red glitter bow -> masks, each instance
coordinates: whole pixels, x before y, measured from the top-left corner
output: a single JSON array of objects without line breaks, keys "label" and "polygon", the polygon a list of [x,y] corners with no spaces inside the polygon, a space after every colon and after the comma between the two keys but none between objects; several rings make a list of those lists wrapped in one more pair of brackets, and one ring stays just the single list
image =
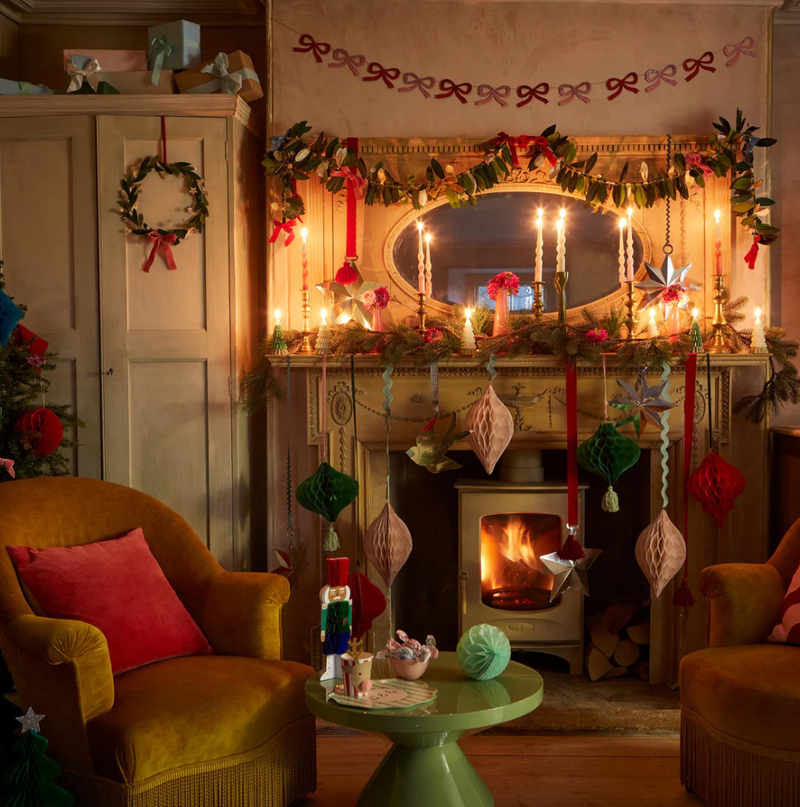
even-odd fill
[{"label": "red glitter bow", "polygon": [[698,59],[687,59],[683,61],[683,67],[686,72],[691,74],[686,77],[687,82],[696,77],[701,69],[711,72],[716,72],[716,68],[712,66],[714,59],[714,55],[711,51],[707,51]]},{"label": "red glitter bow", "polygon": [[312,36],[307,34],[302,34],[299,38],[300,47],[294,47],[293,52],[305,53],[312,52],[316,61],[322,63],[322,56],[328,54],[331,49],[330,44],[323,42],[316,42]]},{"label": "red glitter bow", "polygon": [[442,92],[436,95],[435,98],[439,99],[451,97],[455,95],[462,104],[466,104],[467,100],[465,96],[470,94],[472,90],[472,84],[467,82],[461,84],[457,84],[449,79],[444,79],[440,82],[439,87]]},{"label": "red glitter bow", "polygon": [[522,85],[517,88],[517,96],[522,99],[516,106],[521,107],[531,102],[534,97],[546,105],[550,101],[544,96],[550,91],[550,86],[547,82],[542,82],[535,87],[531,87],[527,85]]},{"label": "red glitter bow", "polygon": [[515,138],[504,132],[499,132],[494,141],[494,145],[508,144],[514,166],[519,168],[518,153],[518,149],[526,149],[532,146],[537,147],[545,156],[552,166],[556,164],[556,158],[550,148],[549,143],[546,137],[540,136],[521,135]]},{"label": "red glitter bow", "polygon": [[281,221],[273,218],[273,223],[274,229],[268,241],[270,243],[274,243],[277,239],[282,231],[286,233],[284,244],[284,246],[289,246],[293,241],[295,237],[295,233],[293,229],[296,226],[298,219],[292,219]]},{"label": "red glitter bow", "polygon": [[347,66],[354,76],[360,76],[358,68],[364,65],[366,58],[362,55],[351,55],[344,49],[338,48],[333,51],[333,57],[336,62],[327,64],[329,68],[337,68]]},{"label": "red glitter bow", "polygon": [[702,173],[704,178],[707,178],[713,175],[713,171],[704,161],[702,156],[696,152],[690,152],[685,157],[685,161],[688,168],[698,168]]},{"label": "red glitter bow", "polygon": [[370,75],[362,78],[363,81],[376,81],[382,79],[388,88],[394,88],[393,81],[398,79],[400,75],[400,71],[397,67],[388,68],[384,68],[380,63],[374,62],[369,64],[367,70]]},{"label": "red glitter bow", "polygon": [[744,259],[750,270],[754,270],[759,250],[759,245],[761,242],[761,236],[757,234],[754,237],[752,246],[745,255]]},{"label": "red glitter bow", "polygon": [[564,99],[558,102],[559,105],[564,105],[577,98],[585,103],[591,102],[587,95],[591,90],[591,82],[582,82],[577,85],[563,84],[559,86],[559,95]]},{"label": "red glitter bow", "polygon": [[726,66],[730,66],[737,62],[741,54],[744,55],[755,57],[756,53],[748,48],[754,47],[754,37],[748,36],[738,43],[725,45],[723,50],[726,57],[731,57],[726,62]]},{"label": "red glitter bow", "polygon": [[436,79],[432,76],[420,77],[416,74],[412,72],[403,73],[403,81],[407,86],[399,89],[399,92],[409,92],[418,89],[426,99],[430,96],[429,90],[433,89],[436,83]]},{"label": "red glitter bow", "polygon": [[646,82],[652,86],[646,87],[646,93],[655,89],[661,84],[662,80],[667,83],[674,86],[678,82],[672,78],[676,75],[677,69],[676,65],[670,64],[665,67],[661,70],[651,69],[646,71],[645,76]]},{"label": "red glitter bow", "polygon": [[634,72],[630,72],[623,78],[611,77],[606,82],[606,87],[611,94],[608,96],[608,100],[614,100],[625,90],[635,94],[639,92],[638,88],[634,86],[638,81],[638,75]]},{"label": "red glitter bow", "polygon": [[486,84],[479,86],[478,93],[483,100],[476,101],[474,105],[481,105],[486,104],[493,100],[502,106],[507,106],[505,99],[510,95],[510,87],[507,85],[496,87]]},{"label": "red glitter bow", "polygon": [[162,253],[169,270],[176,270],[177,266],[175,262],[171,247],[177,241],[177,235],[173,233],[165,234],[161,234],[152,230],[148,235],[148,239],[153,245],[152,249],[149,256],[141,268],[148,274],[158,252]]},{"label": "red glitter bow", "polygon": [[330,176],[339,177],[343,177],[352,189],[357,200],[362,199],[364,195],[363,190],[368,182],[349,166],[345,166],[340,169],[330,172]]}]

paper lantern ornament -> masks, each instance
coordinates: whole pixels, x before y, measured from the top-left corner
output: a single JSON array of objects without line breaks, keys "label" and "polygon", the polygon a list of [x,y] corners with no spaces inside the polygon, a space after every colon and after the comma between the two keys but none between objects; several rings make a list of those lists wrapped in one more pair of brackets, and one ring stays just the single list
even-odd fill
[{"label": "paper lantern ornament", "polygon": [[637,562],[648,581],[656,597],[660,596],[666,586],[683,566],[686,556],[686,546],[682,535],[669,518],[666,511],[662,509],[654,521],[640,533],[635,546],[635,554]]},{"label": "paper lantern ornament", "polygon": [[38,457],[44,457],[54,452],[61,444],[63,437],[63,426],[57,415],[47,408],[39,408],[25,414],[19,418],[14,427],[15,431],[22,435],[22,441],[26,448],[33,450]]},{"label": "paper lantern ornament", "polygon": [[23,314],[22,310],[17,306],[5,292],[0,289],[0,346],[5,347],[11,335],[21,318]]},{"label": "paper lantern ornament", "polygon": [[495,626],[484,624],[474,626],[464,633],[458,643],[457,654],[459,664],[464,672],[471,678],[481,681],[495,678],[505,670],[510,660],[511,649],[509,640],[505,633]]},{"label": "paper lantern ornament", "polygon": [[718,526],[722,527],[728,514],[733,508],[735,499],[744,491],[746,484],[745,478],[741,472],[716,453],[716,451],[708,454],[701,464],[689,477],[687,484],[688,493],[702,505],[704,511],[712,515]]},{"label": "paper lantern ornament", "polygon": [[352,638],[359,641],[372,627],[373,621],[386,610],[386,600],[380,589],[371,582],[366,575],[360,572],[354,572],[349,577],[347,583],[350,589],[353,606],[352,627]]},{"label": "paper lantern ornament", "polygon": [[509,444],[514,434],[514,420],[509,410],[501,401],[490,384],[484,391],[481,397],[469,410],[465,419],[465,428],[471,432],[468,438],[470,446],[481,462],[487,474],[492,474],[496,464]]},{"label": "paper lantern ornament", "polygon": [[641,451],[638,445],[635,441],[619,432],[611,422],[603,422],[594,435],[579,446],[577,452],[578,462],[583,468],[600,476],[607,482],[608,488],[602,499],[602,511],[614,513],[619,511],[619,499],[613,487],[623,472],[629,469],[638,461]]},{"label": "paper lantern ornament", "polygon": [[364,549],[365,555],[379,573],[387,586],[391,586],[397,574],[404,564],[411,552],[413,544],[409,529],[397,515],[388,501],[378,516],[367,529],[364,536]]},{"label": "paper lantern ornament", "polygon": [[342,510],[355,500],[359,491],[358,483],[353,477],[335,470],[324,460],[315,473],[299,485],[296,491],[296,497],[299,504],[306,509],[320,515],[329,522],[329,528],[323,544],[323,548],[327,553],[339,549],[339,540],[332,523],[337,519]]}]

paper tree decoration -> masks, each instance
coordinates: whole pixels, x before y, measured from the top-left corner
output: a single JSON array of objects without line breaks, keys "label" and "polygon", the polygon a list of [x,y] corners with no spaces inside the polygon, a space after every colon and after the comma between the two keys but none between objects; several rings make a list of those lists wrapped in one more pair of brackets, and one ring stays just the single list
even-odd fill
[{"label": "paper tree decoration", "polygon": [[[679,294],[699,289],[699,287],[686,281],[686,276],[691,268],[692,264],[688,264],[679,268],[675,268],[670,255],[665,255],[662,265],[658,268],[646,262],[643,262],[648,275],[648,280],[636,284],[636,289],[646,292],[639,304],[639,310],[644,309],[661,301],[666,293],[667,297],[676,292]],[[686,307],[684,302],[678,302],[682,307]]]},{"label": "paper tree decoration", "polygon": [[458,643],[457,654],[459,664],[464,672],[471,678],[481,681],[495,678],[505,670],[510,660],[511,650],[509,639],[499,628],[486,624],[480,624],[474,626],[464,633]]},{"label": "paper tree decoration", "polygon": [[453,413],[451,423],[444,437],[440,439],[435,432],[439,417],[432,418],[423,428],[416,438],[416,446],[411,448],[406,452],[413,462],[433,473],[439,473],[443,471],[459,469],[461,465],[446,456],[446,453],[455,442],[469,436],[469,430],[456,433],[457,421],[457,414]]},{"label": "paper tree decoration", "polygon": [[603,550],[583,548],[584,558],[572,559],[568,557],[562,557],[562,551],[541,555],[540,559],[545,566],[554,576],[554,580],[550,598],[551,603],[564,591],[574,589],[589,597],[588,570],[595,562]]},{"label": "paper tree decoration", "polygon": [[488,474],[492,473],[496,464],[511,441],[514,431],[514,422],[511,413],[498,397],[490,383],[478,401],[470,408],[465,419],[465,426],[471,433],[467,440]]},{"label": "paper tree decoration", "polygon": [[647,381],[645,371],[641,370],[634,387],[618,378],[616,383],[628,394],[608,401],[612,407],[625,411],[630,411],[629,415],[618,423],[617,427],[633,422],[637,438],[649,423],[660,430],[662,428],[661,413],[667,409],[673,408],[677,405],[662,398],[666,382],[650,387]]},{"label": "paper tree decoration", "polygon": [[367,302],[374,299],[374,295],[368,295],[366,301],[364,295],[368,292],[374,292],[382,286],[377,283],[363,281],[353,259],[347,259],[352,272],[345,277],[343,273],[337,271],[337,277],[353,281],[345,285],[335,280],[316,285],[318,289],[333,307],[335,316],[334,323],[342,325],[352,320],[369,329],[372,323],[372,316],[368,308]]},{"label": "paper tree decoration", "polygon": [[27,413],[18,419],[14,427],[15,431],[21,434],[24,445],[33,451],[39,457],[47,456],[56,450],[61,444],[63,437],[63,426],[57,415],[50,410],[42,407]]},{"label": "paper tree decoration", "polygon": [[339,541],[332,524],[338,517],[342,510],[355,500],[359,491],[358,483],[353,477],[335,470],[324,460],[315,473],[299,485],[296,492],[297,501],[303,508],[320,515],[329,522],[329,528],[322,547],[327,553],[339,549]]},{"label": "paper tree decoration", "polygon": [[704,511],[712,515],[718,526],[722,527],[728,514],[733,508],[735,499],[744,491],[746,484],[745,478],[741,472],[715,452],[710,452],[688,479],[687,486],[688,494],[701,503]]},{"label": "paper tree decoration", "polygon": [[583,468],[600,476],[607,482],[608,488],[602,499],[602,511],[614,513],[619,511],[619,499],[613,487],[623,472],[635,465],[639,458],[641,451],[637,443],[619,432],[611,422],[604,422],[598,428],[595,434],[579,446],[577,452],[578,462]]},{"label": "paper tree decoration", "polygon": [[364,551],[367,558],[379,573],[387,586],[391,586],[397,574],[405,563],[412,550],[412,538],[407,526],[397,515],[388,501],[378,516],[367,529],[364,536]]},{"label": "paper tree decoration", "polygon": [[686,546],[682,535],[669,518],[666,510],[662,509],[654,521],[640,533],[635,546],[635,554],[637,562],[648,581],[656,597],[660,596],[666,586],[683,566],[686,556]]},{"label": "paper tree decoration", "polygon": [[17,307],[8,295],[0,289],[0,346],[5,347],[14,329],[22,317],[23,313],[21,309]]},{"label": "paper tree decoration", "polygon": [[351,591],[351,598],[353,603],[352,638],[359,641],[372,627],[373,621],[386,610],[386,600],[380,589],[371,582],[366,575],[360,572],[353,572],[348,579],[348,585]]}]

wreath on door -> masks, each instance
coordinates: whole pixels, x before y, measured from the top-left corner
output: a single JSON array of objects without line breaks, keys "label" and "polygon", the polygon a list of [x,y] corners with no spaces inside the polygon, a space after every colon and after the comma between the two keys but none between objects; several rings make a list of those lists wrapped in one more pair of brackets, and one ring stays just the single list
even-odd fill
[{"label": "wreath on door", "polygon": [[[152,244],[151,252],[141,268],[148,273],[157,255],[160,251],[170,271],[177,268],[171,248],[181,243],[193,233],[202,233],[208,214],[208,199],[203,180],[192,165],[186,162],[167,163],[157,156],[151,156],[143,159],[138,168],[127,173],[121,180],[118,204],[120,208],[123,221],[133,235],[144,237]],[[192,198],[191,204],[187,207],[190,217],[179,226],[171,229],[156,228],[149,225],[137,208],[142,191],[142,184],[148,175],[154,171],[162,177],[169,175],[183,178],[186,190]]]}]

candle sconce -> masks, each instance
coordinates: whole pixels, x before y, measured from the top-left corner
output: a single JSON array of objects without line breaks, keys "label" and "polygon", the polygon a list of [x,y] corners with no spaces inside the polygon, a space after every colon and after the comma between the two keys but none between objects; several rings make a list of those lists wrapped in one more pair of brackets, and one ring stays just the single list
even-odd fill
[{"label": "candle sconce", "polygon": [[534,315],[537,320],[541,320],[544,310],[543,293],[544,285],[544,281],[533,281],[534,299],[533,309]]},{"label": "candle sconce", "polygon": [[309,289],[301,289],[302,301],[301,307],[302,319],[302,325],[301,329],[302,337],[302,343],[299,352],[305,354],[313,353],[313,348],[311,342],[311,333],[309,317],[310,314]]},{"label": "candle sconce", "polygon": [[714,312],[712,320],[712,336],[705,348],[706,352],[714,354],[725,354],[733,352],[729,347],[723,334],[724,329],[727,325],[727,321],[724,313],[724,300],[725,296],[724,279],[724,275],[717,275],[714,279],[714,286],[715,294],[713,298],[714,308]]},{"label": "candle sconce", "polygon": [[628,334],[628,339],[633,339],[635,334],[637,320],[634,309],[635,305],[634,295],[635,281],[626,281],[626,300],[625,304],[626,312],[626,316],[625,321]]},{"label": "candle sconce", "polygon": [[421,292],[418,295],[418,302],[419,306],[416,313],[418,317],[419,323],[418,328],[420,332],[426,331],[427,309],[426,305],[427,295]]}]

